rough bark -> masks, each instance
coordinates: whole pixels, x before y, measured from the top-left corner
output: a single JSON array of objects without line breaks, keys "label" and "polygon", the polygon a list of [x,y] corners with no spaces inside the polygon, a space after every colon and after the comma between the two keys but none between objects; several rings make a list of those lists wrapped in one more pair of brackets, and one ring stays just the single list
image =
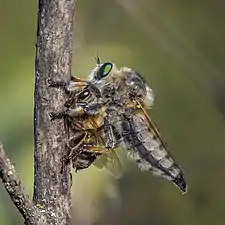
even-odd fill
[{"label": "rough bark", "polygon": [[75,0],[39,0],[38,23],[36,50],[36,56],[35,91],[34,128],[35,149],[34,158],[34,171],[35,175],[34,188],[34,194],[33,199],[35,203],[45,210],[49,224],[71,224],[71,196],[70,192],[71,186],[70,165],[66,166],[62,171],[62,160],[65,149],[66,134],[65,133],[63,121],[59,121],[51,122],[48,112],[60,110],[65,100],[64,95],[59,90],[48,87],[47,81],[48,79],[68,81],[70,76],[72,52],[72,35],[73,21],[75,9]]},{"label": "rough bark", "polygon": [[42,225],[46,224],[46,219],[45,215],[42,214],[40,209],[37,208],[29,198],[24,189],[12,163],[10,161],[5,154],[2,143],[0,141],[0,178],[1,178],[6,190],[8,193],[12,201],[18,209],[23,217],[24,217],[25,221],[26,224],[37,225]]}]

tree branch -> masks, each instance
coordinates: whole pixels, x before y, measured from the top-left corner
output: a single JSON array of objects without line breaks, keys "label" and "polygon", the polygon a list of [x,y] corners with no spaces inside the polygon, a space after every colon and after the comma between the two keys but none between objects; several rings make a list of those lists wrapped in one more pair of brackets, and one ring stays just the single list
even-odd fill
[{"label": "tree branch", "polygon": [[0,177],[12,201],[18,209],[24,218],[27,224],[35,225],[37,224],[42,225],[46,223],[45,217],[41,214],[41,212],[33,203],[29,198],[25,191],[17,174],[14,167],[11,163],[10,161],[5,154],[2,143],[0,141]]},{"label": "tree branch", "polygon": [[71,184],[70,165],[65,166],[62,174],[62,159],[65,152],[65,142],[67,138],[64,127],[63,121],[50,121],[49,112],[54,111],[58,111],[63,105],[65,101],[65,96],[60,90],[49,88],[47,82],[49,78],[54,80],[69,81],[70,76],[73,41],[72,35],[73,21],[75,9],[75,0],[39,0],[37,39],[36,47],[35,80],[35,97],[34,120],[34,137],[35,141],[34,164],[34,194],[33,199],[35,203],[41,205],[46,210],[48,219],[48,224],[71,224],[71,192],[70,194]]},{"label": "tree branch", "polygon": [[13,202],[21,213],[25,220],[25,224],[34,225],[67,225],[71,224],[71,182],[70,165],[65,166],[62,171],[62,160],[65,153],[65,142],[67,138],[64,127],[63,121],[58,121],[52,122],[49,116],[49,112],[56,111],[62,107],[65,101],[65,96],[60,91],[53,88],[48,88],[47,80],[50,79],[54,80],[69,81],[71,68],[73,43],[72,32],[75,7],[75,0],[39,0],[37,38],[36,48],[35,75],[35,95],[34,118],[34,139],[35,143],[34,154],[34,189],[33,202],[29,199],[13,166],[5,155],[2,144],[0,142],[0,177]]}]

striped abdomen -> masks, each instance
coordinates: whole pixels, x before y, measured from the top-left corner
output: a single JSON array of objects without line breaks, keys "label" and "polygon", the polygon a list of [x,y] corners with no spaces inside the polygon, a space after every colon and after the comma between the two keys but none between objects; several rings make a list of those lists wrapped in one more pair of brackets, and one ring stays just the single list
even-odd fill
[{"label": "striped abdomen", "polygon": [[183,176],[183,172],[175,162],[169,153],[165,148],[164,144],[151,130],[143,115],[139,113],[137,113],[128,118],[126,116],[122,121],[122,126],[123,132],[122,136],[129,153],[130,158],[138,163],[138,166],[143,170],[151,170],[154,174],[165,178],[172,181],[175,184],[183,191],[181,192],[186,192],[187,186]]}]

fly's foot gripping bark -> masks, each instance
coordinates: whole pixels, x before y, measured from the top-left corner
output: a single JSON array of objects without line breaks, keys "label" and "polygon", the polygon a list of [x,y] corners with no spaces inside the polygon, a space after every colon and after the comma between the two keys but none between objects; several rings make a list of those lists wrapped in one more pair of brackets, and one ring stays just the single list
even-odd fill
[{"label": "fly's foot gripping bark", "polygon": [[47,81],[48,87],[57,88],[64,90],[66,90],[66,88],[68,84],[66,82],[62,81],[55,81],[51,79],[48,79]]},{"label": "fly's foot gripping bark", "polygon": [[65,111],[61,111],[63,112],[56,112],[58,113],[52,112],[49,113],[50,119],[52,121],[59,119],[65,118],[66,116],[66,115]]}]

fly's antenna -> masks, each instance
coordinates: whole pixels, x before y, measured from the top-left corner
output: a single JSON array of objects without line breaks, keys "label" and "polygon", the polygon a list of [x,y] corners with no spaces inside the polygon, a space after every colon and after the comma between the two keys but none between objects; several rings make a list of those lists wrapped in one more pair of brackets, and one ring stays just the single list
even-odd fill
[{"label": "fly's antenna", "polygon": [[95,55],[95,60],[98,66],[100,63],[100,59],[98,55],[98,52],[96,56]]}]

